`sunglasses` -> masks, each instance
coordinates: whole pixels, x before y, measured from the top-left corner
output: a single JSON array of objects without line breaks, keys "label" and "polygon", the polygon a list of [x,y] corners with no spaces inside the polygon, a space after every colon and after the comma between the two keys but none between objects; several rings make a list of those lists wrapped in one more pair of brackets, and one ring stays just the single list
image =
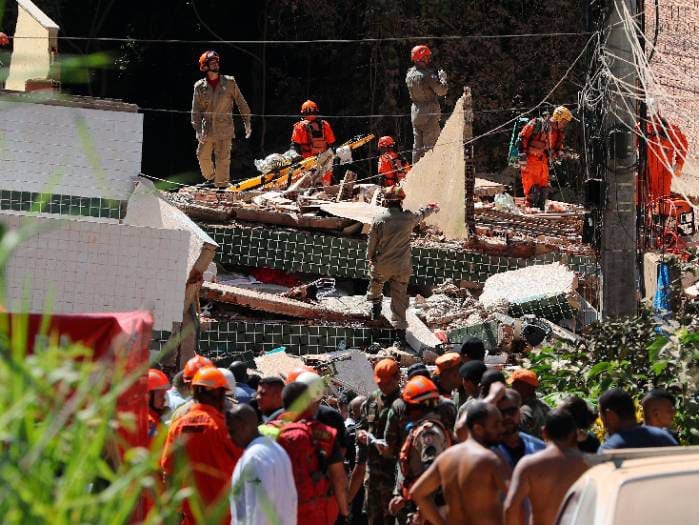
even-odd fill
[{"label": "sunglasses", "polygon": [[501,414],[504,416],[509,416],[514,415],[519,411],[519,407],[510,407],[508,408],[500,409]]}]

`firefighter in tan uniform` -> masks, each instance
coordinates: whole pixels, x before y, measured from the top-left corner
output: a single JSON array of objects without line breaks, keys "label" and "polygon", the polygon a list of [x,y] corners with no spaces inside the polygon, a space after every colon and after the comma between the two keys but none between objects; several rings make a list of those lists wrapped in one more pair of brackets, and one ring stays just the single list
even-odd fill
[{"label": "firefighter in tan uniform", "polygon": [[232,140],[235,136],[232,112],[236,104],[243,119],[246,139],[252,134],[250,109],[233,76],[221,75],[219,68],[220,56],[214,51],[207,51],[200,56],[199,63],[200,71],[206,73],[205,77],[195,83],[191,111],[191,120],[198,142],[197,155],[202,175],[207,181],[204,185],[209,187],[213,185],[220,189],[229,187],[230,173],[230,160]]},{"label": "firefighter in tan uniform", "polygon": [[372,304],[372,319],[380,319],[383,296],[383,287],[386,282],[390,283],[392,321],[399,334],[399,339],[404,339],[405,331],[407,327],[406,312],[409,302],[407,291],[408,284],[412,271],[410,238],[414,227],[430,214],[440,211],[436,204],[431,204],[415,212],[403,210],[402,203],[405,197],[405,191],[399,186],[392,186],[384,193],[384,204],[387,208],[374,219],[368,237],[367,257],[369,262],[369,272],[370,282],[366,299]]}]

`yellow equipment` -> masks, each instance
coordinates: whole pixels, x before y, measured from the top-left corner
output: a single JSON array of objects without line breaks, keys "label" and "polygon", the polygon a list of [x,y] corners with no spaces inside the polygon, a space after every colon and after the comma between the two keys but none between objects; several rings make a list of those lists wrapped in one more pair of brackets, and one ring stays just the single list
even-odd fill
[{"label": "yellow equipment", "polygon": [[[238,192],[259,188],[272,189],[285,188],[297,180],[306,172],[316,167],[318,159],[319,155],[306,158],[292,164],[280,167],[266,173],[260,175],[229,186],[225,191]],[[352,150],[356,149],[366,144],[376,137],[372,134],[363,134],[356,136],[344,143],[338,147],[348,147]]]}]

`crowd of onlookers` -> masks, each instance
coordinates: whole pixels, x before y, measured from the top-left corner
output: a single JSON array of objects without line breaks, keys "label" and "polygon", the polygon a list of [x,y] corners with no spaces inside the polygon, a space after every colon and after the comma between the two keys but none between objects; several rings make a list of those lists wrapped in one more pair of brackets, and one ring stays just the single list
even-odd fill
[{"label": "crowd of onlookers", "polygon": [[165,435],[161,464],[165,482],[196,489],[197,497],[186,498],[182,506],[183,523],[299,524],[478,523],[552,523],[566,491],[588,467],[583,453],[594,454],[612,449],[678,445],[672,430],[675,399],[665,391],[651,390],[638,407],[628,392],[611,388],[597,399],[597,414],[583,398],[571,396],[553,410],[537,396],[538,378],[533,371],[521,368],[506,372],[485,366],[483,342],[469,338],[457,352],[442,354],[431,368],[421,363],[402,370],[396,361],[384,358],[374,365],[374,379],[379,389],[364,397],[349,391],[331,395],[323,378],[312,367],[297,368],[286,377],[249,375],[244,363],[236,362],[227,369],[216,368],[208,359],[196,356],[170,381],[160,370],[149,371],[150,435],[156,445],[158,433]]}]

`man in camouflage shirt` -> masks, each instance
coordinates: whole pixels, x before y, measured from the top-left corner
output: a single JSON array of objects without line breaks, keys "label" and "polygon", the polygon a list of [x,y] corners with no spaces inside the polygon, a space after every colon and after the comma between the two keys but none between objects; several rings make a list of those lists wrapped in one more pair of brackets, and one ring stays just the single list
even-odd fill
[{"label": "man in camouflage shirt", "polygon": [[508,381],[512,388],[518,392],[522,399],[522,404],[520,409],[521,417],[520,429],[524,432],[541,439],[542,437],[542,428],[545,424],[547,416],[551,408],[547,405],[536,396],[536,389],[539,385],[538,377],[535,372],[521,368],[514,371]]},{"label": "man in camouflage shirt", "polygon": [[390,515],[388,507],[393,495],[396,474],[397,456],[393,456],[383,442],[384,431],[389,410],[393,402],[400,397],[400,367],[393,359],[383,359],[377,363],[374,369],[374,378],[379,388],[371,394],[362,406],[362,420],[364,428],[357,431],[357,463],[367,462],[367,471],[365,482],[366,495],[365,503],[369,525],[394,525],[395,518]]}]

